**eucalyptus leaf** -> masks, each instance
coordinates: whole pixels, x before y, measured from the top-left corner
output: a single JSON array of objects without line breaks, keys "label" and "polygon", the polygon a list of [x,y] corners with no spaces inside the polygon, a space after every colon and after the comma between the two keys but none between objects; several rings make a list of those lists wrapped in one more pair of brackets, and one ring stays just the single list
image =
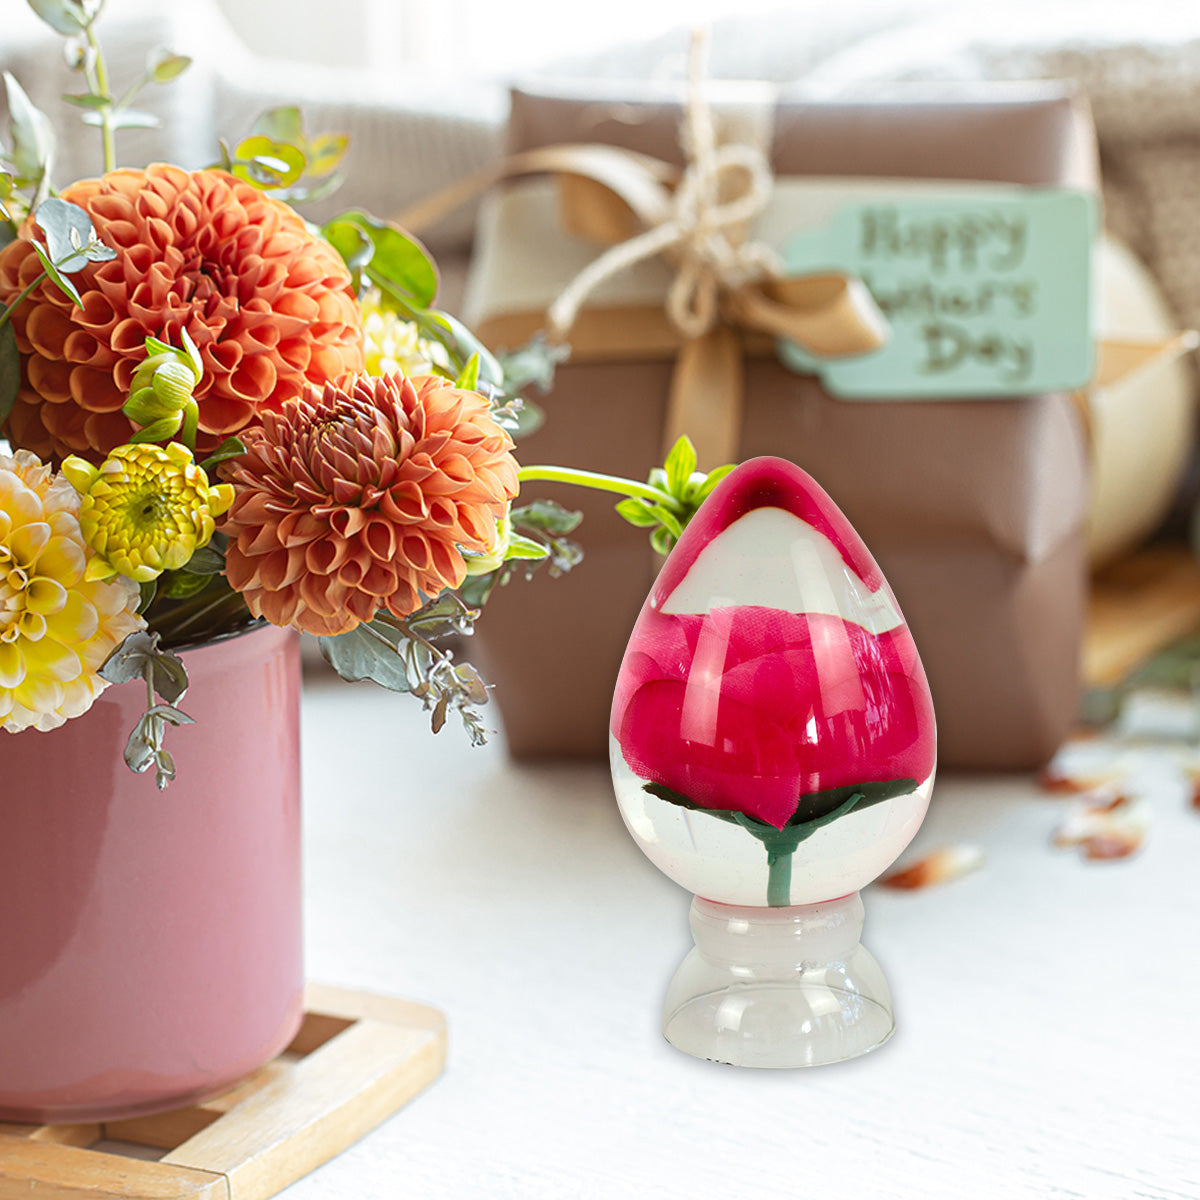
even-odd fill
[{"label": "eucalyptus leaf", "polygon": [[29,6],[38,17],[56,32],[65,36],[72,36],[85,31],[90,21],[82,5],[76,0],[28,0]]},{"label": "eucalyptus leaf", "polygon": [[295,145],[260,135],[256,135],[243,140],[235,149],[235,154],[242,162],[236,173],[259,185],[273,188],[286,187],[298,180],[305,170],[306,158],[302,150]]},{"label": "eucalyptus leaf", "polygon": [[176,766],[172,755],[167,750],[159,748],[154,759],[156,771],[155,783],[159,791],[165,790],[169,783],[174,781],[176,777]]},{"label": "eucalyptus leaf", "polygon": [[532,386],[543,392],[551,387],[557,366],[570,357],[570,346],[565,343],[551,344],[540,331],[526,344],[514,350],[502,352],[497,356],[506,390],[516,392],[528,386]]},{"label": "eucalyptus leaf", "polygon": [[47,251],[50,259],[58,271],[70,274],[79,271],[89,262],[109,261],[116,257],[116,251],[99,240],[88,213],[79,206],[56,197],[49,197],[38,206],[34,215],[35,224],[45,233]]},{"label": "eucalyptus leaf", "polygon": [[[147,129],[160,127],[162,121],[153,114],[140,110],[124,108],[115,110],[108,121],[113,129],[138,128]],[[100,112],[84,112],[82,119],[86,125],[97,127],[102,125],[103,117]]]},{"label": "eucalyptus leaf", "polygon": [[453,593],[447,592],[428,601],[418,610],[407,618],[406,625],[426,638],[435,639],[455,634],[469,634],[473,628],[474,621],[478,614]]},{"label": "eucalyptus leaf", "polygon": [[187,692],[189,682],[186,668],[179,656],[161,650],[152,658],[152,684],[156,693],[171,705],[177,704]]},{"label": "eucalyptus leaf", "polygon": [[545,415],[541,407],[523,397],[507,396],[499,406],[492,409],[492,416],[497,424],[518,439],[536,432],[544,423]]},{"label": "eucalyptus leaf", "polygon": [[[170,704],[157,704],[147,710],[146,717],[164,720],[175,726],[180,726],[195,723],[193,718],[179,710]],[[186,691],[186,681],[184,690]]]},{"label": "eucalyptus leaf", "polygon": [[333,637],[320,637],[319,642],[322,655],[342,678],[352,682],[369,679],[392,691],[405,692],[410,691],[410,684],[404,661],[392,642],[384,635],[372,632],[363,624],[350,631]]},{"label": "eucalyptus leaf", "polygon": [[325,133],[317,136],[307,143],[308,175],[316,180],[330,177],[344,159],[349,146],[349,137],[344,134]]},{"label": "eucalyptus leaf", "polygon": [[191,65],[193,60],[189,56],[174,54],[161,48],[151,53],[147,66],[148,72],[154,83],[164,84],[178,77]]},{"label": "eucalyptus leaf", "polygon": [[538,560],[548,558],[550,551],[546,546],[532,539],[523,536],[514,532],[510,537],[505,556],[506,560]]},{"label": "eucalyptus leaf", "polygon": [[569,534],[578,527],[583,518],[582,512],[566,509],[555,501],[537,500],[511,510],[511,520],[515,526],[523,526],[553,534]]},{"label": "eucalyptus leaf", "polygon": [[125,638],[123,642],[112,651],[99,670],[99,675],[109,683],[118,684],[144,678],[145,663],[157,650],[157,635],[146,630],[139,630]]},{"label": "eucalyptus leaf", "polygon": [[268,138],[276,142],[296,144],[304,139],[303,120],[301,110],[295,106],[280,106],[266,111],[257,118],[252,129],[252,133]]},{"label": "eucalyptus leaf", "polygon": [[480,705],[487,703],[489,698],[487,686],[475,667],[469,663],[462,663],[455,670],[455,674],[460,686],[464,691],[469,702]]},{"label": "eucalyptus leaf", "polygon": [[19,392],[21,375],[19,354],[14,331],[10,322],[6,322],[0,329],[0,427],[8,420],[16,401]]},{"label": "eucalyptus leaf", "polygon": [[302,178],[300,186],[280,192],[278,198],[297,203],[314,203],[336,193],[345,181],[345,174],[340,171],[335,171],[314,184],[306,184],[304,181],[312,177],[310,169]]},{"label": "eucalyptus leaf", "polygon": [[157,751],[156,747],[150,743],[143,731],[140,721],[129,737],[124,752],[124,759],[129,769],[135,773],[142,773],[149,769],[155,759]]},{"label": "eucalyptus leaf", "polygon": [[60,97],[63,101],[76,107],[98,111],[110,107],[112,103],[112,97],[93,93],[83,94],[64,94]]},{"label": "eucalyptus leaf", "polygon": [[44,189],[52,166],[55,148],[55,138],[52,124],[46,116],[34,106],[15,78],[7,70],[3,75],[6,88],[10,118],[10,131],[13,143],[12,159],[19,175],[31,181],[39,181],[39,195]]}]

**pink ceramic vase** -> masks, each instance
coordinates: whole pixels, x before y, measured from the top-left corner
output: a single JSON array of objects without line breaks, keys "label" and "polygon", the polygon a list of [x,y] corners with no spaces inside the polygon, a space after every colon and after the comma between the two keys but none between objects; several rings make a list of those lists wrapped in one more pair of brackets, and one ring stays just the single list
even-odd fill
[{"label": "pink ceramic vase", "polygon": [[180,706],[197,724],[169,730],[167,744],[178,764],[178,778],[164,793],[157,792],[152,771],[135,777],[121,759],[125,741],[145,706],[145,688],[137,682],[108,688],[88,713],[49,733],[0,734],[0,1120],[52,1122],[95,1120],[162,1110],[218,1092],[280,1052],[293,1037],[302,1016],[301,860],[299,773],[299,652],[294,633],[270,627],[184,652],[191,685]]}]

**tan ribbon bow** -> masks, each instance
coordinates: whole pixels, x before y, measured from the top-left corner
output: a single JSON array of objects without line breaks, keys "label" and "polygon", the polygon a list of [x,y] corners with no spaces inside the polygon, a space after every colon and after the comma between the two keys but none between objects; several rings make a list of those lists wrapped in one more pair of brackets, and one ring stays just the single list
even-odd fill
[{"label": "tan ribbon bow", "polygon": [[[773,177],[763,152],[742,144],[719,145],[702,84],[704,43],[698,36],[693,41],[681,142],[687,163],[682,170],[651,157],[608,145],[559,145],[519,153],[396,216],[397,224],[414,231],[434,221],[494,181],[522,174],[551,172],[559,178],[561,223],[568,232],[612,245],[566,285],[544,315],[548,336],[557,342],[571,336],[575,354],[618,353],[633,324],[660,349],[676,355],[664,433],[665,450],[685,432],[694,442],[700,464],[708,468],[737,458],[743,399],[743,333],[791,340],[818,357],[836,357],[870,352],[886,342],[887,325],[862,281],[839,273],[784,277],[775,251],[746,235],[769,201]],[[661,255],[674,269],[664,304],[667,327],[646,334],[645,323],[619,308],[589,311],[585,329],[575,324],[587,299],[600,284],[637,263]]]}]

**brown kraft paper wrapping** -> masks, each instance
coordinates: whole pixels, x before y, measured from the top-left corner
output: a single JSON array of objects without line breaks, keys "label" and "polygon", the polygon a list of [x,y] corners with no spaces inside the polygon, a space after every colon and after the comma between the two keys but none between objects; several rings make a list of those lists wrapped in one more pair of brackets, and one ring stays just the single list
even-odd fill
[{"label": "brown kraft paper wrapping", "polygon": [[[843,402],[829,397],[814,379],[795,374],[768,353],[746,356],[744,410],[737,458],[773,453],[793,460],[817,479],[860,531],[897,595],[925,663],[936,708],[942,767],[1027,769],[1044,763],[1064,738],[1075,714],[1086,577],[1083,532],[1087,495],[1085,432],[1069,396],[1052,393],[1004,400]],[[583,511],[584,562],[563,578],[514,582],[492,594],[473,655],[496,690],[510,753],[518,758],[607,756],[609,706],[625,643],[658,566],[644,531],[632,529],[612,512],[612,496],[541,483],[526,485],[523,500],[542,495]],[[1096,189],[1097,171],[1091,118],[1069,88],[1045,84],[991,87],[966,98],[823,103],[782,95],[775,113],[771,158],[775,175],[947,179]],[[631,355],[564,363],[543,403],[548,420],[519,446],[524,463],[561,463],[641,479],[659,462],[672,361]],[[518,91],[513,94],[508,148],[513,152],[566,142],[608,142],[679,163],[679,103],[629,104]]]}]

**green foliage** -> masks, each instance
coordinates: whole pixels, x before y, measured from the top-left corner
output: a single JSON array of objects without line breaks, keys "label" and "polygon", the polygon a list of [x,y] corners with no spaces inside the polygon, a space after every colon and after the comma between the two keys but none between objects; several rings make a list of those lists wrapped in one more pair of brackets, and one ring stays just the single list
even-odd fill
[{"label": "green foliage", "polygon": [[79,271],[88,263],[110,261],[116,257],[116,251],[100,240],[93,227],[88,213],[80,207],[56,197],[49,197],[38,206],[35,215],[35,224],[44,232],[49,258],[57,270],[69,274]]},{"label": "green foliage", "polygon": [[111,130],[137,128],[158,128],[161,124],[159,118],[148,112],[131,108],[113,105],[84,113],[81,119],[87,125]]},{"label": "green foliage", "polygon": [[497,586],[505,586],[519,573],[528,581],[544,563],[551,578],[558,578],[582,561],[583,553],[579,545],[566,536],[575,530],[582,520],[582,513],[566,509],[554,501],[536,500],[530,504],[513,508],[510,513],[511,535],[505,562],[493,572],[468,577],[458,590],[462,601],[473,607],[482,607]]},{"label": "green foliage", "polygon": [[450,711],[457,711],[474,745],[484,743],[487,735],[477,709],[487,703],[488,691],[477,671],[468,663],[456,663],[451,652],[437,645],[439,639],[470,633],[478,613],[448,592],[432,600],[406,619],[398,619],[384,612],[344,634],[319,640],[322,654],[339,675],[350,681],[370,680],[392,691],[412,693],[431,714],[431,729],[436,733],[443,727]]},{"label": "green foliage", "polygon": [[696,453],[690,440],[685,436],[677,440],[669,453],[663,467],[655,467],[648,476],[647,485],[659,494],[654,498],[638,495],[621,500],[615,507],[617,513],[632,526],[651,530],[650,541],[655,551],[664,556],[668,554],[699,507],[716,486],[733,468],[733,464],[724,465],[708,473],[696,472]]},{"label": "green foliage", "polygon": [[351,682],[369,680],[392,691],[405,692],[410,691],[408,674],[399,646],[401,639],[398,633],[383,627],[375,627],[374,623],[364,623],[345,633],[332,637],[320,637],[319,644],[322,655],[342,678]]},{"label": "green foliage", "polygon": [[192,59],[187,56],[175,54],[160,48],[151,52],[147,67],[147,72],[152,82],[159,84],[165,84],[172,81],[181,75],[192,63]]},{"label": "green foliage", "polygon": [[209,474],[212,481],[214,468],[223,462],[233,459],[245,453],[246,446],[239,438],[232,436],[227,438],[207,457],[198,464]]},{"label": "green foliage", "polygon": [[45,273],[56,286],[75,304],[81,306],[82,299],[74,285],[59,271],[44,248],[34,241],[33,248],[42,262]]},{"label": "green foliage", "polygon": [[128,738],[124,753],[125,762],[133,772],[142,773],[154,766],[158,789],[164,790],[175,777],[175,761],[163,745],[167,727],[193,723],[192,719],[176,707],[186,694],[188,683],[186,668],[179,657],[161,648],[159,634],[151,631],[139,631],[129,636],[117,647],[100,668],[101,677],[114,684],[143,680],[147,689],[147,708]]},{"label": "green foliage", "polygon": [[160,585],[160,590],[166,596],[173,599],[181,599],[193,596],[200,592],[207,586],[208,580],[204,574],[196,574],[184,569],[177,571],[165,573],[165,584]]},{"label": "green foliage", "polygon": [[6,422],[13,409],[19,392],[20,382],[20,359],[14,331],[10,323],[5,323],[0,329],[0,427]]},{"label": "green foliage", "polygon": [[557,366],[570,356],[570,346],[564,343],[552,344],[540,332],[524,345],[497,355],[505,388],[512,392],[517,392],[531,386],[543,392],[549,390],[552,385]]},{"label": "green foliage", "polygon": [[306,161],[303,152],[293,145],[276,141],[263,135],[256,135],[245,139],[236,147],[232,173],[262,189],[271,191],[288,188],[299,180],[304,172]]},{"label": "green foliage", "polygon": [[247,137],[237,144],[231,154],[222,142],[223,157],[221,165],[232,173],[279,199],[292,203],[312,202],[331,194],[342,184],[344,176],[340,169],[349,145],[348,136],[338,133],[323,133],[310,138],[306,134],[301,110],[293,105],[270,109],[258,117]]},{"label": "green foliage", "polygon": [[33,208],[49,193],[50,175],[56,143],[53,127],[48,118],[34,106],[15,78],[8,72],[3,73],[10,117],[9,130],[13,148],[9,159],[15,174],[15,181],[19,186],[31,188],[34,192],[29,207]]},{"label": "green foliage", "polygon": [[[79,0],[28,0],[29,6],[40,19],[56,32],[64,36],[73,37],[85,31],[94,15],[89,16],[88,11]],[[93,5],[97,10],[99,5]]]},{"label": "green foliage", "polygon": [[473,354],[458,375],[455,381],[457,387],[468,390],[475,390],[478,384],[480,360],[478,354]]},{"label": "green foliage", "polygon": [[150,51],[142,74],[118,97],[110,87],[107,69],[93,26],[103,7],[104,0],[28,0],[31,8],[54,31],[72,40],[67,43],[67,59],[69,68],[83,75],[89,90],[83,93],[65,94],[62,99],[81,110],[83,123],[102,129],[105,171],[115,168],[114,132],[120,129],[157,127],[161,122],[154,115],[134,108],[133,101],[148,85],[169,83],[185,71],[193,60],[160,47]]},{"label": "green foliage", "polygon": [[[352,273],[358,277],[356,287],[361,288],[362,277],[370,280],[408,319],[415,319],[418,310],[427,310],[436,296],[438,281],[436,268],[425,247],[397,227],[383,222],[360,210],[351,210],[338,215],[321,227],[320,232],[342,255]],[[458,371],[465,367],[469,354],[455,365]]]}]

